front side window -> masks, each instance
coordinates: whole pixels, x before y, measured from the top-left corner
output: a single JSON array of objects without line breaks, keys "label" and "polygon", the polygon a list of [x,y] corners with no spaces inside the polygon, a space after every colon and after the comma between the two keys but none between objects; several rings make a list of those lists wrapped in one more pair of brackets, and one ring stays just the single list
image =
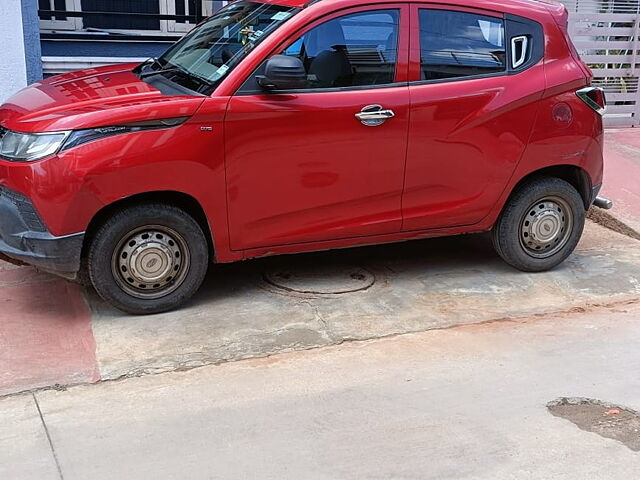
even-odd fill
[{"label": "front side window", "polygon": [[217,12],[185,36],[158,59],[159,69],[141,72],[144,76],[164,74],[170,79],[191,89],[203,93],[210,93],[224,77],[244,59],[253,48],[286,21],[300,10],[295,8],[271,4],[246,1],[241,0],[231,3]]},{"label": "front side window", "polygon": [[421,69],[422,80],[439,80],[496,73],[506,71],[505,25],[502,19],[470,13],[442,10],[420,9],[419,13],[420,31]]},{"label": "front side window", "polygon": [[284,50],[281,54],[299,57],[307,72],[307,80],[305,88],[309,89],[381,85],[393,83],[395,78],[397,55],[399,23],[399,10],[377,10],[351,14],[330,20],[308,31]]}]

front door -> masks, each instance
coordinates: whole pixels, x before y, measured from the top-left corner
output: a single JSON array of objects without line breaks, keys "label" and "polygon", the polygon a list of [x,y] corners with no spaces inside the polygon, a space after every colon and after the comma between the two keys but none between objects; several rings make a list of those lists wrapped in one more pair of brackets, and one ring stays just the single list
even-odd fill
[{"label": "front door", "polygon": [[[225,121],[227,189],[231,246],[236,250],[400,232],[402,221],[401,206],[409,117],[409,96],[406,78],[408,39],[401,35],[400,23],[408,19],[405,7],[383,5],[342,11],[310,25],[277,53],[300,57],[307,71],[307,83],[304,89],[271,93],[260,92],[252,75],[230,101]],[[366,108],[391,110],[395,116],[373,126],[355,116]]]}]

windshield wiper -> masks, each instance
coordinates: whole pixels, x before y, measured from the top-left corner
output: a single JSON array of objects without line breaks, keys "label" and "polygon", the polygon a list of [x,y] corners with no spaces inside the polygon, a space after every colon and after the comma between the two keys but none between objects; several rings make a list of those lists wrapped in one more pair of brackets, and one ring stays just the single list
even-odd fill
[{"label": "windshield wiper", "polygon": [[142,79],[161,74],[166,73],[181,73],[189,76],[190,77],[191,75],[180,67],[174,66],[175,67],[161,68],[158,70],[154,70],[150,72],[145,72],[140,74],[140,79]]},{"label": "windshield wiper", "polygon": [[158,64],[161,68],[163,66],[157,57],[151,57],[149,58],[143,62],[141,66],[142,68],[147,67],[152,67]]},{"label": "windshield wiper", "polygon": [[180,67],[173,65],[173,66],[161,68],[161,69],[150,72],[141,73],[139,78],[143,79],[165,73],[179,74],[181,76],[185,77],[190,80],[200,84],[200,87],[195,91],[199,91],[203,87],[213,87],[214,83],[204,78],[190,72]]}]

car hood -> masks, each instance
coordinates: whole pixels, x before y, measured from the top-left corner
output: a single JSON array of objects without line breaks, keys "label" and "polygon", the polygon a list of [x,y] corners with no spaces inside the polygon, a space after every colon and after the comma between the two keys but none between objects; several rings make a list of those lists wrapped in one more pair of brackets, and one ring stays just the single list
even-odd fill
[{"label": "car hood", "polygon": [[116,125],[133,122],[175,117],[192,116],[205,98],[201,96],[165,95],[155,88],[139,79],[132,71],[136,64],[127,64],[87,69],[52,77],[24,88],[4,103],[0,108],[0,126],[14,130],[24,132],[36,132],[59,131]]}]

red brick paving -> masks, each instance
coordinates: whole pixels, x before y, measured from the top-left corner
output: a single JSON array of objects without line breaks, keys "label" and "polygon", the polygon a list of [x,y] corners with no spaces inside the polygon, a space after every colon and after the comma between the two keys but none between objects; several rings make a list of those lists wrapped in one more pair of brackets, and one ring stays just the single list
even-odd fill
[{"label": "red brick paving", "polygon": [[0,395],[56,384],[69,384],[98,381],[99,374],[95,353],[95,343],[91,328],[91,312],[86,304],[79,286],[36,271],[27,267],[16,267],[0,261]]},{"label": "red brick paving", "polygon": [[608,130],[605,137],[605,161],[604,182],[602,194],[614,201],[614,209],[610,213],[640,233],[640,129],[630,129]]}]

